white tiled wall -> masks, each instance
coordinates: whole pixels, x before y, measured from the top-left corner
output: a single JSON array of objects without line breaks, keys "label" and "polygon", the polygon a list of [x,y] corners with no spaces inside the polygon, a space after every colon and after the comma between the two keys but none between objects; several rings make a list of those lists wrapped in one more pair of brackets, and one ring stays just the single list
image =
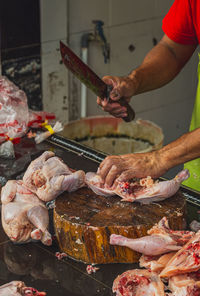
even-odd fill
[{"label": "white tiled wall", "polygon": [[61,62],[61,58],[59,48],[59,41],[62,40],[66,42],[67,38],[67,0],[61,0],[57,1],[51,0],[41,0],[41,46],[42,68],[42,92],[43,104],[44,110],[55,113],[58,119],[64,123],[68,123],[68,73],[64,66]]},{"label": "white tiled wall", "polygon": [[[89,49],[89,59],[88,63],[91,67],[101,77],[108,74],[115,75],[125,75],[141,63],[145,55],[153,47],[153,37],[159,41],[163,34],[161,27],[163,18],[172,4],[173,0],[98,0],[69,0],[69,42],[72,49],[80,56],[80,42],[82,34],[93,30],[92,20],[100,19],[104,21],[104,31],[111,48],[111,58],[109,64],[104,64],[103,56],[100,47],[98,43],[91,43]],[[165,143],[170,142],[188,130],[196,89],[196,78],[197,54],[195,53],[192,59],[175,80],[166,86],[158,90],[145,94],[138,95],[132,99],[132,104],[136,111],[137,117],[151,120],[158,124],[163,128],[165,136]],[[95,96],[88,90],[87,116],[91,115],[104,114],[97,105]],[[70,97],[76,93],[78,97],[77,102],[80,102],[80,94],[79,90],[80,84],[77,79],[73,79],[73,85],[70,85]],[[129,50],[129,45],[135,45],[135,50],[131,52]]]}]

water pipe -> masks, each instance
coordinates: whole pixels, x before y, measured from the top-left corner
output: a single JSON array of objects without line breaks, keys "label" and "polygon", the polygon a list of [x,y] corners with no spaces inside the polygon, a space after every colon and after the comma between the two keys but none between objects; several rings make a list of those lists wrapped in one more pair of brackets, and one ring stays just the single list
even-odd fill
[{"label": "water pipe", "polygon": [[[82,35],[81,40],[81,58],[86,65],[88,62],[88,54],[89,44],[91,41],[95,41],[99,42],[102,46],[103,54],[104,58],[104,62],[107,63],[109,60],[110,55],[109,44],[108,44],[104,35],[103,29],[102,27],[104,23],[101,21],[92,21],[95,25],[94,33],[86,33]],[[87,116],[87,88],[82,82],[81,84],[81,110],[80,114],[81,118],[83,118]]]}]

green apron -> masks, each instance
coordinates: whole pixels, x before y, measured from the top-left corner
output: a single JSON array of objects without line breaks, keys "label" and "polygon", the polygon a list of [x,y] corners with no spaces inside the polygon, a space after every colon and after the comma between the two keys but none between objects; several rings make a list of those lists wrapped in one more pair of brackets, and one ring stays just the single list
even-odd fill
[{"label": "green apron", "polygon": [[[190,172],[190,176],[187,180],[183,182],[183,185],[185,185],[192,188],[193,189],[200,191],[200,158],[196,159],[186,163],[183,168],[187,168]],[[199,55],[198,74],[198,85],[197,90],[196,99],[193,111],[190,127],[190,131],[191,131],[199,127],[200,127],[200,53]]]}]

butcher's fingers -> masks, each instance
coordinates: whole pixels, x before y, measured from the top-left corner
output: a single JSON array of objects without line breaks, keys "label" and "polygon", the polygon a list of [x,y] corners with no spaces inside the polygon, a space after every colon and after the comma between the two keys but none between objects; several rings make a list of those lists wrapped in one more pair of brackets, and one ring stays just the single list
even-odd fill
[{"label": "butcher's fingers", "polygon": [[131,179],[135,177],[136,175],[136,171],[135,173],[134,169],[130,170],[126,170],[121,173],[118,177],[115,182],[116,184],[116,185],[120,182],[126,182],[126,181]]},{"label": "butcher's fingers", "polygon": [[105,158],[105,159],[100,165],[98,171],[98,173],[102,179],[107,185],[108,186],[113,186],[111,185],[115,182],[114,181],[123,170],[122,165],[122,160],[120,156],[109,156]]},{"label": "butcher's fingers", "polygon": [[105,188],[107,187],[109,188],[113,186],[111,185],[113,185],[115,181],[118,176],[118,169],[116,165],[113,165],[109,171],[106,177],[105,178]]}]

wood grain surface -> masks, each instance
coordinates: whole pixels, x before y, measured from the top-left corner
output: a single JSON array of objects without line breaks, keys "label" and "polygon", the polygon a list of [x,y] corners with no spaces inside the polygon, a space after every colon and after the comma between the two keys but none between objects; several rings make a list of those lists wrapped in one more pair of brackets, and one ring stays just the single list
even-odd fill
[{"label": "wood grain surface", "polygon": [[131,250],[127,247],[113,246],[109,244],[109,238],[112,233],[123,235],[130,238],[135,238],[145,236],[148,230],[164,216],[168,218],[171,228],[178,230],[185,228],[185,216],[186,202],[181,192],[176,193],[176,195],[161,202],[148,205],[142,205],[138,203],[122,202],[119,196],[105,197],[97,195],[88,188],[82,188],[77,191],[72,193],[66,192],[56,199],[56,206],[54,210],[54,225],[55,231],[59,244],[61,250],[65,252],[74,259],[82,261],[86,263],[133,263],[138,261],[140,254]]}]

